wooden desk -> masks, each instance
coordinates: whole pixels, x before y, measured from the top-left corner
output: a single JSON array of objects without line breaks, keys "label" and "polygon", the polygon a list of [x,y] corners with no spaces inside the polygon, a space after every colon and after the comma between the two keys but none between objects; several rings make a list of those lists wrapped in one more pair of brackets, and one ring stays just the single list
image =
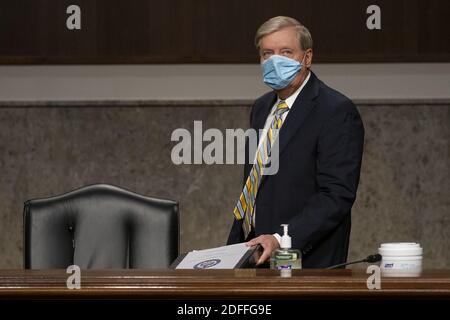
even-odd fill
[{"label": "wooden desk", "polygon": [[137,298],[154,299],[269,299],[350,299],[358,298],[371,299],[404,299],[417,298],[450,299],[450,270],[425,270],[419,278],[381,278],[381,290],[368,290],[366,282],[369,275],[363,270],[295,270],[291,278],[281,278],[276,271],[259,269],[241,269],[239,270],[81,270],[81,289],[67,290],[66,281],[69,275],[63,270],[0,270],[0,299],[55,298],[82,298],[133,299]]}]

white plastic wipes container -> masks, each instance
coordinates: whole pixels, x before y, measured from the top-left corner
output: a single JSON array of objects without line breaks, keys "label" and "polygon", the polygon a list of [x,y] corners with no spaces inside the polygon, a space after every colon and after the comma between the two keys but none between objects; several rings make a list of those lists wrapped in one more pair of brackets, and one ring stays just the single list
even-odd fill
[{"label": "white plastic wipes container", "polygon": [[381,268],[382,276],[403,277],[410,277],[419,276],[422,270],[422,258],[423,250],[420,244],[412,242],[401,242],[397,243],[383,243],[377,251],[382,255]]}]

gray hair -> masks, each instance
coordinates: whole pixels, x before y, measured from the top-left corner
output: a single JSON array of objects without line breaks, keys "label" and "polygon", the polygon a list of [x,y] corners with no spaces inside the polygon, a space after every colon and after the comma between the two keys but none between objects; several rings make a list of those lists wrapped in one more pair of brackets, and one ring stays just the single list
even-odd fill
[{"label": "gray hair", "polygon": [[265,36],[280,30],[287,27],[294,27],[296,31],[300,46],[301,50],[306,50],[312,48],[313,44],[312,38],[310,33],[308,29],[298,21],[293,18],[285,16],[277,16],[268,20],[262,24],[256,32],[255,41],[256,48],[260,51],[260,45],[261,39]]}]

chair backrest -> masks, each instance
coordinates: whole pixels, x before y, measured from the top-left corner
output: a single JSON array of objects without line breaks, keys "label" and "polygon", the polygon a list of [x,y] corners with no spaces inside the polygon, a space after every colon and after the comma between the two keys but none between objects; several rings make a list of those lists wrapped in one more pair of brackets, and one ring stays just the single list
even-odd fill
[{"label": "chair backrest", "polygon": [[28,200],[24,206],[24,267],[31,269],[66,268],[73,263],[83,269],[127,268],[166,268],[177,257],[179,249],[179,211],[177,202],[146,197],[117,187],[105,184],[98,184],[81,188],[59,196],[42,199]]}]

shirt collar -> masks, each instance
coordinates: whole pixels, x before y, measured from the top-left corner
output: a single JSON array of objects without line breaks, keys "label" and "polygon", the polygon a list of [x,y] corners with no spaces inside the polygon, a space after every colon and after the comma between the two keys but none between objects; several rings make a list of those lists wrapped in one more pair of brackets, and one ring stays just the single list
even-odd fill
[{"label": "shirt collar", "polygon": [[[304,87],[307,83],[310,77],[311,73],[309,71],[307,76],[300,87],[292,94],[287,98],[284,100],[288,107],[290,109],[293,105],[296,99]],[[282,100],[278,98],[276,105]]]}]

